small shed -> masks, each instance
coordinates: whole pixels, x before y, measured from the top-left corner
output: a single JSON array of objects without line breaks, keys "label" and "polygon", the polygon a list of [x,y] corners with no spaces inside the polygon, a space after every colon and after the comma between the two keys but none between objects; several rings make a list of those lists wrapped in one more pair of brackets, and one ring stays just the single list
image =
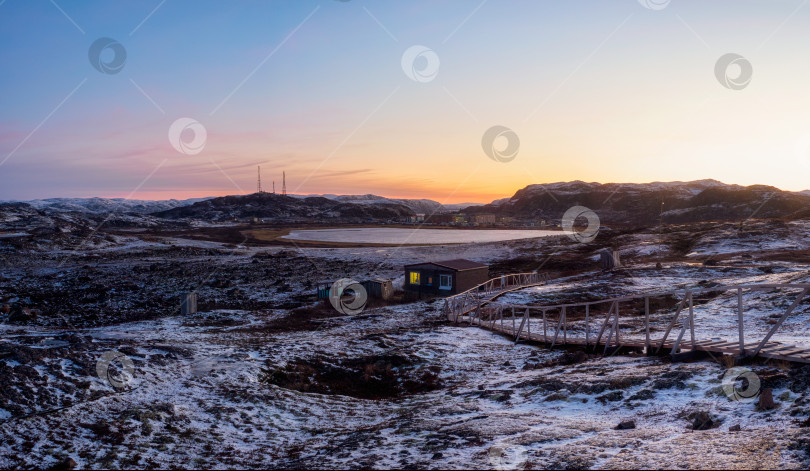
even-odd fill
[{"label": "small shed", "polygon": [[180,296],[180,307],[181,315],[186,315],[193,314],[197,313],[197,303],[198,297],[196,292],[188,292],[190,293],[185,293]]},{"label": "small shed", "polygon": [[[359,283],[366,291],[368,297],[386,300],[390,299],[393,294],[393,284],[391,279],[373,279],[364,281]],[[334,283],[332,282],[319,282],[317,285],[317,299],[329,299],[331,289]]]},{"label": "small shed", "polygon": [[331,287],[333,283],[331,282],[318,282],[317,285],[317,299],[329,299]]},{"label": "small shed", "polygon": [[393,294],[393,287],[392,280],[388,279],[372,279],[361,282],[361,285],[364,287],[369,298],[376,298],[386,300],[390,299]]},{"label": "small shed", "polygon": [[621,267],[620,255],[619,251],[615,251],[608,249],[604,249],[600,254],[600,264],[602,270],[609,270]]},{"label": "small shed", "polygon": [[419,263],[404,266],[405,275],[404,289],[406,293],[419,296],[448,296],[463,292],[485,282],[489,279],[488,265],[464,259]]}]

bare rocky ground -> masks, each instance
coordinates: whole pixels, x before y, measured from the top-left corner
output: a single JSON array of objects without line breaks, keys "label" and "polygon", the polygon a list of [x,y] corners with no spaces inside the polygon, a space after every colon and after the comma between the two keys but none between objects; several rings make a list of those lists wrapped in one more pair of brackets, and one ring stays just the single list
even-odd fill
[{"label": "bare rocky ground", "polygon": [[[448,324],[439,317],[440,301],[373,303],[360,315],[347,317],[313,300],[315,283],[345,277],[402,277],[401,264],[415,260],[465,257],[492,263],[492,274],[545,269],[557,279],[545,287],[509,295],[510,302],[542,303],[719,282],[808,281],[808,223],[753,221],[742,230],[730,223],[675,226],[662,231],[605,230],[594,244],[577,244],[560,238],[479,245],[388,248],[306,249],[233,245],[175,239],[146,240],[111,235],[111,244],[90,249],[3,250],[0,277],[0,304],[17,302],[39,315],[32,321],[0,324],[0,468],[49,467],[73,459],[80,468],[136,467],[186,468],[303,467],[352,468],[686,468],[806,468],[810,463],[810,368],[767,361],[748,365],[775,398],[775,409],[760,411],[755,403],[731,400],[721,388],[729,363],[724,359],[672,364],[667,358],[626,355],[605,356],[519,344],[480,329]],[[630,269],[609,273],[592,273],[596,251],[605,246],[620,249]],[[118,351],[132,361],[131,373],[117,389],[118,363],[98,374],[98,360],[109,351]],[[199,291],[201,313],[181,318],[176,296],[185,289]],[[765,320],[784,300],[765,296],[752,309]],[[802,334],[810,305],[804,304],[792,329]],[[722,312],[723,299],[711,306]]]}]

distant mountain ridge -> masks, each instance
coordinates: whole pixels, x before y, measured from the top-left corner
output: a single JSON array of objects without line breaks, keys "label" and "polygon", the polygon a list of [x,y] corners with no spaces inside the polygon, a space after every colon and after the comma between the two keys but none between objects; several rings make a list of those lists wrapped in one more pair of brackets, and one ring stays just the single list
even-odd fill
[{"label": "distant mountain ridge", "polygon": [[209,199],[192,204],[154,213],[154,216],[170,219],[197,219],[213,221],[227,221],[235,219],[255,218],[279,221],[305,221],[376,222],[390,221],[415,216],[416,212],[402,204],[383,202],[372,204],[359,204],[321,197],[311,197],[301,198],[268,193],[255,193],[250,195],[230,196]]},{"label": "distant mountain ridge", "polygon": [[566,211],[573,206],[584,206],[594,211],[602,222],[617,224],[649,225],[658,224],[662,219],[664,223],[680,223],[716,220],[743,220],[749,218],[775,218],[810,217],[810,195],[799,192],[789,192],[765,185],[740,186],[727,184],[714,180],[699,180],[688,182],[656,182],[644,184],[630,183],[588,183],[581,181],[565,182],[528,186],[516,192],[511,198],[499,200],[487,205],[467,208],[463,212],[471,214],[487,214],[526,219],[545,219],[550,222],[559,223]]},{"label": "distant mountain ridge", "polygon": [[360,195],[342,195],[327,194],[323,195],[289,195],[300,199],[315,197],[321,197],[337,201],[354,204],[363,205],[397,204],[405,206],[412,210],[417,214],[436,214],[452,211],[439,202],[428,199],[417,199],[389,198],[372,194]]},{"label": "distant mountain ridge", "polygon": [[197,198],[182,200],[171,199],[167,200],[137,200],[122,198],[109,198],[91,197],[89,198],[54,198],[33,200],[24,202],[35,208],[51,210],[57,212],[75,212],[95,214],[116,213],[128,213],[147,214],[192,204],[209,198]]},{"label": "distant mountain ridge", "polygon": [[[216,198],[212,197],[196,198],[181,200],[174,199],[164,200],[137,200],[121,198],[112,198],[91,197],[87,198],[52,198],[23,201],[36,209],[46,209],[58,212],[78,212],[94,214],[103,214],[112,212],[123,213],[152,214]],[[461,208],[475,205],[475,203],[448,204],[444,205],[434,200],[424,199],[389,198],[372,194],[360,195],[347,195],[326,194],[322,195],[288,195],[294,198],[301,199],[320,197],[341,202],[362,205],[380,205],[397,204],[408,207],[417,214],[436,214],[454,211]]]},{"label": "distant mountain ridge", "polygon": [[376,195],[296,195],[284,196],[267,193],[249,195],[154,201],[117,198],[54,198],[20,202],[0,202],[5,211],[17,212],[23,209],[18,204],[52,215],[62,215],[76,221],[75,215],[84,214],[93,219],[115,215],[106,225],[134,226],[160,224],[159,220],[190,219],[217,221],[250,218],[278,220],[371,221],[393,221],[422,214],[426,215],[460,211],[469,214],[491,214],[519,219],[541,219],[559,223],[563,214],[572,206],[584,206],[595,211],[603,222],[647,225],[660,222],[673,223],[713,220],[740,220],[748,218],[771,218],[810,217],[810,190],[790,192],[763,185],[741,186],[708,179],[686,182],[619,183],[589,183],[578,181],[530,185],[517,191],[513,196],[496,200],[486,205],[468,204],[443,204],[429,199],[388,198]]}]

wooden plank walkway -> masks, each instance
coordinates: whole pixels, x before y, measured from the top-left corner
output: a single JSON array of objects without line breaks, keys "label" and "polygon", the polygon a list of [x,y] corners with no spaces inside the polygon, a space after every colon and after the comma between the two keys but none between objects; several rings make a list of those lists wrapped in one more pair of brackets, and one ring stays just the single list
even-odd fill
[{"label": "wooden plank walkway", "polygon": [[[768,342],[759,353],[760,357],[799,363],[810,363],[810,350],[800,348],[775,342]],[[696,341],[694,351],[703,351],[720,355],[739,355],[739,346],[737,342],[721,341]],[[554,340],[554,335],[545,336],[541,333],[530,333],[524,330],[520,335],[519,339],[529,343],[550,346]],[[604,341],[597,346],[593,341],[586,344],[586,339],[569,337],[564,341],[557,341],[555,346],[576,346],[588,348],[592,347],[598,351],[605,347]],[[611,343],[610,347],[618,347],[645,351],[646,344],[644,339],[623,339],[617,344]],[[494,325],[481,324],[476,326],[501,334],[513,339],[516,337],[511,325],[502,327],[497,321]],[[663,345],[662,352],[670,352],[675,344],[674,340],[666,340]],[[680,352],[692,351],[691,341],[680,346]],[[753,351],[759,343],[749,343],[744,346],[746,350]],[[656,349],[659,344],[655,344],[650,349]],[[467,319],[465,318],[459,321],[466,323]]]},{"label": "wooden plank walkway", "polygon": [[[520,274],[496,278],[466,292],[446,299],[442,313],[451,321],[480,327],[511,338],[517,342],[522,341],[554,347],[560,345],[609,350],[616,347],[641,350],[649,354],[667,353],[673,354],[697,351],[741,357],[759,357],[797,363],[810,363],[810,349],[785,344],[770,340],[785,320],[790,316],[810,290],[810,284],[773,284],[743,285],[681,290],[615,298],[583,303],[546,306],[503,304],[495,301],[501,295],[530,287],[547,284],[549,280],[536,274]],[[695,338],[694,296],[710,293],[719,296],[730,290],[736,300],[736,310],[732,314],[736,317],[735,341],[714,339],[702,340]],[[789,307],[776,321],[765,337],[755,342],[745,342],[744,293],[774,290],[800,292]],[[650,298],[676,295],[680,301],[672,319],[667,319],[668,327],[658,339],[650,336]],[[620,303],[636,301],[644,299],[644,337],[623,335],[620,340]],[[585,338],[570,336],[568,315],[575,307],[585,311]],[[600,311],[598,320],[589,315],[591,306],[600,305],[610,306],[606,314]],[[600,329],[598,336],[591,335],[590,322]],[[546,316],[548,312],[557,312],[556,320]],[[624,318],[638,320],[639,316],[628,316]],[[541,330],[536,326],[542,316]],[[669,336],[677,330],[678,335]],[[680,319],[680,329],[676,328]]]}]

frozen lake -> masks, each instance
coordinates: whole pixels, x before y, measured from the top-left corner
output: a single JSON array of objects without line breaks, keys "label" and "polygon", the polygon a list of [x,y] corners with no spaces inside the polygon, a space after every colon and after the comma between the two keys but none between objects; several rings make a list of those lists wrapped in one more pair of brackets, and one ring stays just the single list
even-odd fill
[{"label": "frozen lake", "polygon": [[457,229],[395,228],[346,228],[338,229],[299,230],[291,232],[283,238],[305,241],[326,242],[387,244],[396,245],[413,244],[481,243],[564,235],[562,231],[536,230],[479,230]]}]

